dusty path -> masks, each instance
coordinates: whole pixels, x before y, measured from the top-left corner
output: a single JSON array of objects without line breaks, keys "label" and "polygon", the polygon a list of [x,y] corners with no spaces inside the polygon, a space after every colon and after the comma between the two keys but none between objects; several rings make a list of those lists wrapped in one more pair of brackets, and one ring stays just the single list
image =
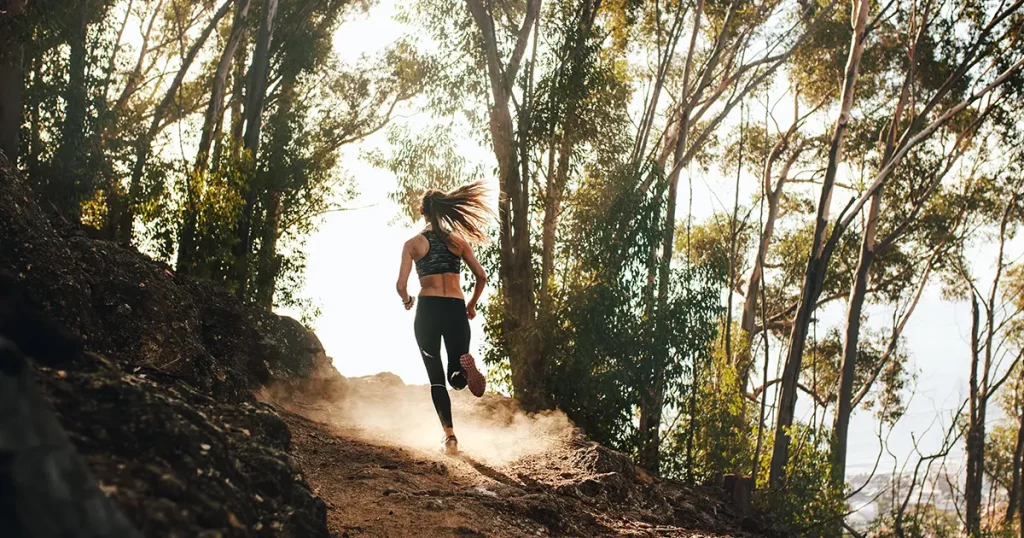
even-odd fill
[{"label": "dusty path", "polygon": [[[586,440],[564,422],[527,420],[508,414],[503,399],[476,401],[454,396],[456,415],[462,419],[463,457],[446,457],[432,446],[440,440],[424,387],[390,387],[387,398],[375,400],[382,386],[372,385],[350,401],[364,402],[355,414],[335,407],[316,410],[290,404],[281,413],[292,432],[292,450],[305,478],[327,505],[329,530],[337,537],[403,537],[650,536],[732,538],[764,536],[747,528],[747,521],[716,492],[653,481],[633,466],[626,457]],[[371,411],[371,406],[379,412],[371,416],[374,423],[382,423],[385,415],[405,430],[419,430],[415,434],[428,442],[417,445],[407,438],[395,439],[395,430],[372,431],[357,422]]]},{"label": "dusty path", "polygon": [[659,536],[706,537],[731,536],[691,531],[669,525],[657,525],[625,518],[612,520],[602,513],[592,513],[584,503],[559,499],[542,484],[526,485],[522,478],[511,478],[508,469],[497,469],[473,460],[468,456],[454,458],[408,449],[377,445],[346,437],[345,432],[289,412],[283,416],[292,430],[294,453],[302,467],[305,478],[327,505],[329,530],[339,537],[504,537],[515,538],[531,536]]},{"label": "dusty path", "polygon": [[343,432],[294,414],[284,416],[292,431],[294,454],[301,464],[305,477],[327,504],[329,529],[340,537],[353,536],[379,537],[504,536],[514,537],[548,535],[546,527],[527,518],[505,514],[506,504],[499,499],[497,492],[507,487],[473,468],[468,461],[406,449],[372,444],[345,436]]}]

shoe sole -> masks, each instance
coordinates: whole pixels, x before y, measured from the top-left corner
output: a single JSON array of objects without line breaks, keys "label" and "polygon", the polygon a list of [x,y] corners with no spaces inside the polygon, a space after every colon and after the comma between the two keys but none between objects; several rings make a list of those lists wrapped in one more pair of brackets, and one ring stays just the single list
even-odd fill
[{"label": "shoe sole", "polygon": [[467,385],[471,393],[477,397],[482,397],[486,389],[486,381],[484,377],[476,367],[474,358],[469,354],[464,354],[460,359],[460,363],[466,374],[467,380]]}]

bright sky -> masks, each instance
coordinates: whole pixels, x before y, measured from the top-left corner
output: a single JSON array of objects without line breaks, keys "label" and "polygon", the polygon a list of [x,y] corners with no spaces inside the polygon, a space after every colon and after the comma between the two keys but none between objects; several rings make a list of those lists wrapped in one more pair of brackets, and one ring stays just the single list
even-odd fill
[{"label": "bright sky", "polygon": [[[399,375],[407,384],[424,384],[428,381],[412,334],[413,312],[404,311],[394,288],[402,243],[420,231],[422,225],[392,225],[399,208],[387,199],[387,193],[396,186],[392,173],[371,167],[357,157],[359,150],[388,149],[384,134],[378,134],[348,153],[342,164],[356,179],[360,196],[346,205],[363,209],[329,214],[309,244],[306,295],[315,299],[323,310],[315,329],[339,371],[345,376],[360,376],[386,371]],[[908,415],[890,436],[892,451],[903,460],[912,451],[914,437],[925,447],[934,448],[948,424],[949,411],[957,408],[967,394],[969,306],[942,301],[935,287],[927,291],[904,334],[910,345],[911,363],[918,376]],[[407,30],[393,19],[394,2],[385,0],[365,14],[357,16],[342,26],[335,40],[336,49],[349,61],[382,49]],[[873,415],[861,411],[854,416],[850,440],[850,475],[870,470],[879,451]],[[709,215],[721,200],[732,201],[732,180],[695,179],[694,220]],[[472,353],[480,356],[483,335],[480,318],[471,323],[473,332]],[[845,305],[822,313],[822,327],[842,321]],[[867,314],[879,327],[888,324],[889,312],[872,308]],[[882,459],[882,469],[895,465],[891,459]],[[410,293],[416,293],[416,278],[411,278]],[[489,159],[486,148],[481,149],[479,159]],[[803,402],[804,419],[809,418],[809,407]],[[931,427],[939,414],[940,425]]]}]

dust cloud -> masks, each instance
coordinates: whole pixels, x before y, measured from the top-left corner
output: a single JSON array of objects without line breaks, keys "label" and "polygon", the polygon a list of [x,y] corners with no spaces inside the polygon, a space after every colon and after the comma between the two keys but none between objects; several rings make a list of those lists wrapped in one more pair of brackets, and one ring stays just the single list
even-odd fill
[{"label": "dust cloud", "polygon": [[[420,451],[437,452],[443,440],[443,432],[432,403],[429,387],[424,385],[406,385],[394,374],[383,373],[375,376],[346,379],[330,398],[331,403],[305,407],[297,410],[313,419],[330,424],[342,433],[374,443],[399,446]],[[504,465],[523,458],[548,452],[570,439],[573,427],[563,412],[555,411],[528,415],[517,408],[512,400],[501,395],[487,394],[481,398],[475,398],[467,390],[457,391],[449,389],[452,405],[453,420],[461,451],[472,459],[492,465]]]}]

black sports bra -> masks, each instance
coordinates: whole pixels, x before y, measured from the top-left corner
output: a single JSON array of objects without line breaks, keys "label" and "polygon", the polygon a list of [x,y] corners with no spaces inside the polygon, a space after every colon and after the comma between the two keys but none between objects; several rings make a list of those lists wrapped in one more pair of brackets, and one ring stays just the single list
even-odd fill
[{"label": "black sports bra", "polygon": [[436,232],[429,230],[422,233],[427,238],[429,245],[428,252],[420,259],[415,261],[416,271],[420,278],[431,275],[451,273],[458,274],[461,272],[461,258],[450,251],[446,243]]}]

